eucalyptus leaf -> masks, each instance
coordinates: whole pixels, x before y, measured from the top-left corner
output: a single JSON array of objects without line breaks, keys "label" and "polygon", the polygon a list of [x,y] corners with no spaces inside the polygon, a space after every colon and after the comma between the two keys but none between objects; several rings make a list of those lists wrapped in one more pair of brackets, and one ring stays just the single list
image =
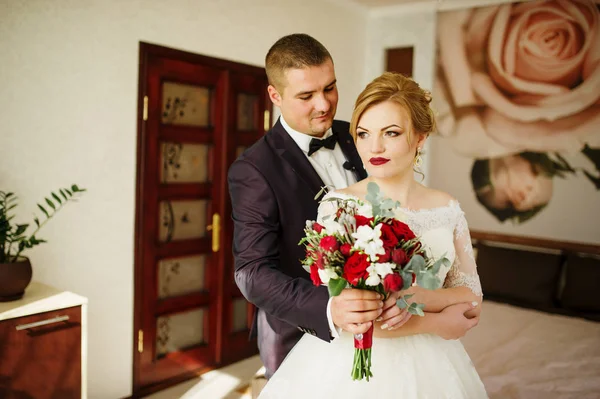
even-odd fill
[{"label": "eucalyptus leaf", "polygon": [[403,280],[403,285],[402,289],[405,290],[409,288],[412,284],[413,275],[412,273],[407,271],[401,270],[399,273],[401,276]]},{"label": "eucalyptus leaf", "polygon": [[439,288],[439,278],[435,275],[431,273],[427,272],[422,272],[424,273],[418,273],[417,276],[416,281],[418,285],[426,289],[431,289],[431,290]]},{"label": "eucalyptus leaf", "polygon": [[420,272],[420,271],[425,269],[426,265],[425,259],[420,255],[414,255],[410,260],[406,266],[405,269],[414,271],[416,273]]},{"label": "eucalyptus leaf", "polygon": [[431,268],[431,272],[435,273],[436,275],[439,271],[441,266],[448,267],[450,266],[450,261],[444,256],[440,258],[433,264]]},{"label": "eucalyptus leaf", "polygon": [[408,304],[407,303],[404,299],[405,298],[399,298],[398,300],[397,298],[396,305],[401,309],[403,309],[407,308]]}]

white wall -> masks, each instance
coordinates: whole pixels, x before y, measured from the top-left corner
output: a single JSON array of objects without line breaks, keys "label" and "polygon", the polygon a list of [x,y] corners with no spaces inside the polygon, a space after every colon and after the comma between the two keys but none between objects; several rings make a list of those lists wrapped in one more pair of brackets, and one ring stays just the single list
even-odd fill
[{"label": "white wall", "polygon": [[[384,72],[386,67],[385,62],[386,50],[391,48],[408,47],[413,47],[413,78],[422,87],[428,90],[432,90],[434,74],[435,44],[435,33],[436,13],[433,7],[420,8],[407,8],[403,13],[388,13],[380,11],[372,12],[367,25],[367,42],[365,68],[364,85]],[[427,154],[430,146],[426,143],[422,169],[425,176],[423,183],[428,184],[429,180],[430,158]]]},{"label": "white wall", "polygon": [[262,66],[267,49],[282,35],[297,32],[309,33],[321,41],[331,52],[336,65],[340,96],[338,118],[349,119],[354,100],[364,85],[365,15],[337,5],[316,0],[291,1],[247,0],[210,1],[72,0],[1,0],[0,5],[0,88],[0,189],[18,192],[21,199],[18,221],[30,221],[36,202],[58,187],[76,183],[89,189],[78,204],[71,204],[46,226],[41,236],[50,242],[28,253],[34,266],[34,279],[89,297],[89,398],[117,398],[130,395],[132,379],[133,295],[133,258],[138,62],[138,42],[144,41],[211,56]]}]

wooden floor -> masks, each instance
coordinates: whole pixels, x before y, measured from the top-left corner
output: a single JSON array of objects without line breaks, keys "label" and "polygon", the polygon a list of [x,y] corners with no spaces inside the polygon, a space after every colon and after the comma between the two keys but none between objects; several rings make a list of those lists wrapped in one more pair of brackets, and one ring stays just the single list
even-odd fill
[{"label": "wooden floor", "polygon": [[179,398],[186,399],[251,399],[250,382],[253,376],[263,367],[258,355],[228,366],[221,369],[211,371],[197,378],[185,382],[178,385],[145,397],[145,399],[175,399]]}]

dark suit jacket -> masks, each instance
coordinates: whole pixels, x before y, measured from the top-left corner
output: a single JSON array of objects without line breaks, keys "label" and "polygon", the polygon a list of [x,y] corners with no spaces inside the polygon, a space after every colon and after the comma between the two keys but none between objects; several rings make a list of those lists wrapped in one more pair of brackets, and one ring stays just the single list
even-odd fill
[{"label": "dark suit jacket", "polygon": [[[327,341],[331,339],[326,313],[327,302],[329,298],[327,288],[313,286],[308,273],[301,267],[300,259],[304,258],[304,247],[297,245],[304,235],[305,220],[316,220],[318,203],[314,198],[324,184],[302,151],[278,121],[271,130],[236,160],[229,169],[228,180],[234,225],[235,280],[244,296],[259,308],[251,334],[258,332],[258,345],[268,378],[275,372],[287,354],[305,332]],[[338,135],[338,142],[358,181],[367,177],[349,132],[349,123],[335,120],[331,129]]]}]

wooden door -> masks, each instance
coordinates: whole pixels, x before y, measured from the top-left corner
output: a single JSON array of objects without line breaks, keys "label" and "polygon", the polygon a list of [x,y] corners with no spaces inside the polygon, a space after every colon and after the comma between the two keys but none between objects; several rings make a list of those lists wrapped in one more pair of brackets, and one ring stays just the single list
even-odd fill
[{"label": "wooden door", "polygon": [[[229,362],[240,360],[257,352],[255,343],[247,340],[248,322],[243,330],[239,315],[242,306],[249,314],[253,309],[242,297],[243,305],[237,294],[231,273],[231,214],[226,178],[227,171],[241,146],[248,146],[264,133],[264,123],[256,124],[266,110],[266,77],[263,69],[150,45],[142,44],[140,66],[140,127],[138,133],[138,161],[136,221],[136,255],[134,385],[134,396],[158,390]],[[235,353],[228,349],[232,329],[246,336],[245,341],[238,340]]]}]

